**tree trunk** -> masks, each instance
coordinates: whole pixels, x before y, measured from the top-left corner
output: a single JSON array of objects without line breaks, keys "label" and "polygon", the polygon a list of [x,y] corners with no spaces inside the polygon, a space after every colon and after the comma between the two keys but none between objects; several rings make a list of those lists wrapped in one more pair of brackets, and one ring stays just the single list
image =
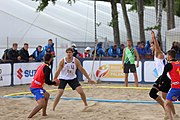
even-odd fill
[{"label": "tree trunk", "polygon": [[141,42],[145,42],[145,38],[144,25],[144,0],[137,0],[137,8],[139,21],[139,25],[140,35],[140,40]]},{"label": "tree trunk", "polygon": [[120,1],[122,8],[123,16],[124,20],[127,33],[127,39],[128,39],[132,40],[132,36],[130,24],[127,12],[126,7],[125,0],[120,0]]},{"label": "tree trunk", "polygon": [[175,28],[175,24],[174,15],[174,0],[166,0],[167,16],[167,29],[169,30]]},{"label": "tree trunk", "polygon": [[154,0],[155,9],[156,15],[156,21],[157,21],[158,9],[158,0]]},{"label": "tree trunk", "polygon": [[158,0],[158,8],[157,21],[156,22],[157,26],[160,26],[158,28],[157,39],[160,43],[161,49],[162,47],[162,43],[161,34],[162,20],[162,14],[163,4],[163,0]]},{"label": "tree trunk", "polygon": [[111,0],[111,4],[112,16],[112,21],[113,29],[114,39],[114,43],[118,45],[119,47],[120,45],[120,36],[119,31],[118,18],[117,5],[116,0]]}]

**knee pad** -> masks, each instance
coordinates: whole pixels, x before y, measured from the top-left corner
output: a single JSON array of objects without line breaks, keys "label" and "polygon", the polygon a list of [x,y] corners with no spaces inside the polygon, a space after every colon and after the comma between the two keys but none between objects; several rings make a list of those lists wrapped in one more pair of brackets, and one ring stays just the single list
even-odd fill
[{"label": "knee pad", "polygon": [[152,88],[149,93],[149,96],[154,99],[156,99],[158,97],[157,92],[158,94],[158,90],[157,90],[153,88]]}]

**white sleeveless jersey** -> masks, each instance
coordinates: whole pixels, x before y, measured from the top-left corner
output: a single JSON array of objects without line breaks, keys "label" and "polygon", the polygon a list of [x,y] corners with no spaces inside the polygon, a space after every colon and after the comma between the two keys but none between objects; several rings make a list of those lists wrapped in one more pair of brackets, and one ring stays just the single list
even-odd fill
[{"label": "white sleeveless jersey", "polygon": [[74,56],[72,62],[68,63],[66,60],[66,58],[64,58],[64,64],[63,68],[60,73],[60,77],[58,78],[65,80],[72,80],[76,78],[77,77],[76,72],[77,66],[76,68],[75,62],[75,58]]},{"label": "white sleeveless jersey", "polygon": [[160,59],[154,56],[154,62],[155,60],[156,69],[158,74],[158,78],[161,74],[162,75],[164,68],[164,67],[167,63],[166,57],[164,53],[163,56],[164,54],[164,59]]}]

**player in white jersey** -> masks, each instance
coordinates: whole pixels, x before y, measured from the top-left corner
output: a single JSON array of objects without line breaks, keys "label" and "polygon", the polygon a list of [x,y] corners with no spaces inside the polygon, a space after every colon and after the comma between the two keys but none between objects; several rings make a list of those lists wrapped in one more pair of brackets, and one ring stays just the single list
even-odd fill
[{"label": "player in white jersey", "polygon": [[[152,34],[152,39],[153,41],[151,43],[151,48],[154,54],[154,58],[156,69],[158,74],[158,78],[153,85],[153,86],[149,93],[149,96],[158,102],[163,108],[165,111],[164,104],[164,100],[166,100],[166,96],[168,92],[171,87],[171,81],[167,76],[163,78],[162,79],[162,75],[164,68],[164,67],[167,62],[165,54],[163,53],[160,47],[159,42],[156,38],[154,33],[152,30],[151,36]],[[175,114],[175,112],[173,104],[172,103],[171,108],[172,109],[174,116]],[[157,94],[160,90],[162,93],[162,98]],[[168,119],[168,118],[166,115],[164,119]],[[162,84],[161,81],[161,80],[163,80]]]},{"label": "player in white jersey", "polygon": [[85,76],[88,80],[89,83],[93,84],[97,83],[91,79],[88,75],[84,68],[82,67],[80,62],[77,58],[73,57],[73,49],[71,48],[67,48],[66,50],[67,56],[60,61],[59,66],[55,74],[54,79],[57,79],[59,75],[59,77],[60,83],[58,88],[59,90],[59,92],[55,99],[53,106],[53,110],[55,110],[55,108],[57,105],[60,99],[63,94],[65,88],[68,83],[69,85],[72,89],[77,91],[80,95],[84,103],[84,106],[88,106],[86,99],[86,96],[78,80],[77,81],[76,69],[78,68]]}]

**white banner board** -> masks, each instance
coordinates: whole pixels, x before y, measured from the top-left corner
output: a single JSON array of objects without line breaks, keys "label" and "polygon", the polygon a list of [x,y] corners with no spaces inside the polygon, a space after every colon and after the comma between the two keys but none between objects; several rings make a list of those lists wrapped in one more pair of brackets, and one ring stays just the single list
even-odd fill
[{"label": "white banner board", "polygon": [[38,66],[42,64],[42,62],[37,62],[33,63],[15,63],[14,66],[14,71],[13,75],[14,79],[14,85],[24,84],[28,84],[31,83],[32,79],[33,78],[35,73]]},{"label": "white banner board", "polygon": [[11,84],[11,71],[12,67],[11,69],[11,64],[7,64],[9,63],[5,64],[0,64],[0,86],[10,86]]},{"label": "white banner board", "polygon": [[158,74],[155,67],[155,62],[153,61],[145,61],[144,64],[144,81],[147,82],[155,82],[158,76]]},{"label": "white banner board", "polygon": [[[95,76],[97,81],[97,79],[100,79],[102,81],[111,81],[124,82],[124,77],[125,77],[123,72],[122,65],[122,61],[104,61],[98,62],[100,61],[95,61],[94,64],[94,68],[93,73]],[[86,70],[88,74],[90,74],[92,70],[92,66],[93,62],[94,61],[86,60],[84,61],[83,62],[83,66],[85,70]],[[139,77],[138,81],[141,82],[142,78],[141,72],[142,70],[142,64],[143,63],[139,62],[139,67],[137,69],[138,79]],[[129,81],[132,82],[134,81],[134,78],[132,73],[130,73],[129,76]],[[86,76],[83,76],[83,80],[88,80],[84,77]]]}]

